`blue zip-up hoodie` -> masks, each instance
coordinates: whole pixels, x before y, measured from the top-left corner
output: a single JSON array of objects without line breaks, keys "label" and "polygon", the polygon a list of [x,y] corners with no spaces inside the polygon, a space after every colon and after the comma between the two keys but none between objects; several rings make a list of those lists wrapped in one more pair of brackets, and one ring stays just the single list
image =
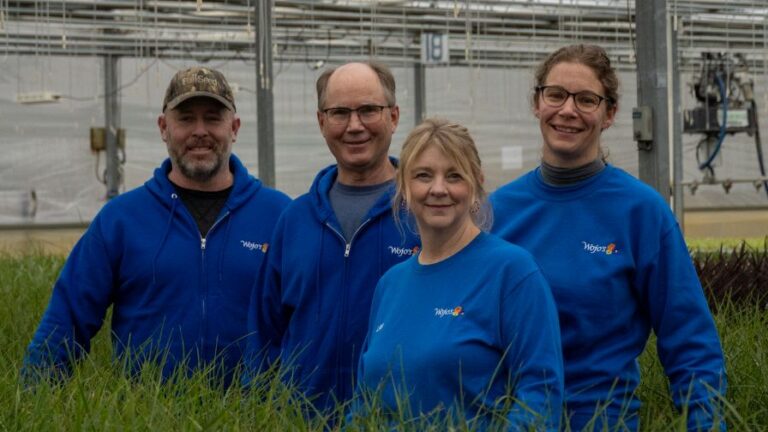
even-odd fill
[{"label": "blue zip-up hoodie", "polygon": [[143,360],[151,359],[162,364],[164,377],[168,377],[179,363],[184,362],[190,370],[214,361],[228,373],[242,358],[247,328],[247,306],[251,288],[265,256],[276,220],[291,200],[285,194],[262,186],[261,182],[249,174],[237,157],[232,154],[229,165],[234,177],[233,188],[216,222],[203,239],[193,217],[180,200],[167,176],[171,168],[170,160],[166,160],[145,184],[108,202],[93,220],[86,232],[73,249],[54,287],[50,302],[25,356],[23,376],[29,376],[35,369],[68,374],[71,362],[89,351],[91,339],[101,327],[108,306],[113,305],[111,329],[115,356],[130,355],[130,366],[135,373]]},{"label": "blue zip-up hoodie", "polygon": [[372,297],[378,280],[391,266],[405,260],[418,250],[419,240],[406,228],[403,233],[395,226],[391,205],[394,187],[382,196],[369,211],[362,224],[347,244],[329,200],[329,191],[337,177],[337,167],[332,164],[317,175],[308,193],[296,199],[285,211],[278,222],[261,280],[254,288],[249,326],[254,335],[249,350],[250,371],[259,371],[263,366],[264,353],[269,364],[280,358],[286,379],[310,396],[318,396],[314,401],[318,409],[332,408],[336,402],[351,399],[360,350],[366,333]]}]

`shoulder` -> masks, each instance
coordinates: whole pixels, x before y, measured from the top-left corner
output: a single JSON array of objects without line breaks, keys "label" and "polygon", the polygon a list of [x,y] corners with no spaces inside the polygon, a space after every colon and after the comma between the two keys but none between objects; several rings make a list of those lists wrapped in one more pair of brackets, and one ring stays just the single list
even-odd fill
[{"label": "shoulder", "polygon": [[494,213],[501,211],[513,210],[513,207],[520,205],[520,202],[529,200],[533,198],[532,189],[531,184],[536,171],[533,170],[504,185],[501,186],[490,195],[489,200]]},{"label": "shoulder", "polygon": [[299,232],[306,233],[317,228],[315,221],[320,222],[317,216],[317,209],[314,208],[313,201],[308,194],[304,194],[291,201],[287,202],[281,212],[278,224],[278,230],[285,230],[293,232]]},{"label": "shoulder", "polygon": [[508,242],[492,234],[484,234],[482,241],[476,248],[479,252],[470,264],[473,271],[478,272],[478,277],[497,287],[504,296],[520,290],[537,289],[547,286],[539,266],[532,255],[520,246]]},{"label": "shoulder", "polygon": [[288,206],[292,201],[290,197],[286,194],[276,189],[270,187],[262,186],[257,195],[259,199],[265,202],[270,203],[275,206],[280,208],[284,208]]},{"label": "shoulder", "polygon": [[627,195],[635,196],[639,200],[649,201],[654,203],[663,201],[662,197],[651,187],[626,171],[621,168],[609,164],[603,184],[604,187],[617,187],[626,192]]},{"label": "shoulder", "polygon": [[616,208],[625,207],[631,214],[640,215],[647,217],[652,216],[665,219],[674,219],[670,206],[657,191],[650,186],[620,168],[609,165],[610,169],[604,182],[602,190],[610,194],[606,204]]},{"label": "shoulder", "polygon": [[[107,201],[97,215],[97,218],[112,217],[125,215],[127,210],[132,212],[145,207],[150,203],[154,203],[159,200],[148,190],[148,188],[144,185],[138,187],[117,196]],[[172,197],[168,196],[169,203]]]},{"label": "shoulder", "polygon": [[503,268],[508,267],[538,269],[533,257],[528,251],[517,245],[506,241],[493,234],[483,233],[482,243],[479,248],[479,257],[485,261],[490,266],[497,265]]},{"label": "shoulder", "polygon": [[414,264],[418,258],[416,254],[409,258],[390,267],[381,277],[378,283],[383,286],[394,284],[398,284],[402,277],[412,273]]},{"label": "shoulder", "polygon": [[528,189],[528,183],[531,177],[535,175],[537,169],[535,169],[521,175],[521,176],[512,181],[501,186],[494,192],[492,193],[491,197],[503,197],[503,196],[516,194]]},{"label": "shoulder", "polygon": [[288,203],[287,203],[285,211],[286,214],[291,213],[297,214],[301,214],[305,212],[313,206],[311,197],[309,193],[306,193],[299,196]]}]

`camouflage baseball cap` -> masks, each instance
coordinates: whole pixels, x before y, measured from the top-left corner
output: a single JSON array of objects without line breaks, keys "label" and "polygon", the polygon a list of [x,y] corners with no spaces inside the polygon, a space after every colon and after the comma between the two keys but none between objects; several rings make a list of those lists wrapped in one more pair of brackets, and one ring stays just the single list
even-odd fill
[{"label": "camouflage baseball cap", "polygon": [[236,111],[233,94],[230,87],[222,73],[213,69],[201,67],[192,67],[178,72],[177,72],[171,80],[169,85],[166,91],[163,103],[163,112],[167,109],[174,109],[182,102],[194,97],[210,97],[222,103],[225,107],[234,112]]}]

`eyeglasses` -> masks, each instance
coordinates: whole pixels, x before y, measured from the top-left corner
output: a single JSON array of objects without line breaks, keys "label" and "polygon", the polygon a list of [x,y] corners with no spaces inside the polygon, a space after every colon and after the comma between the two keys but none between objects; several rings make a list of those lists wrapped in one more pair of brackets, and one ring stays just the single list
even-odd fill
[{"label": "eyeglasses", "polygon": [[336,126],[340,126],[347,125],[353,112],[355,112],[362,123],[366,125],[374,124],[382,119],[382,113],[385,108],[391,108],[391,106],[371,105],[363,105],[355,109],[344,107],[335,107],[322,110],[329,122]]},{"label": "eyeglasses", "polygon": [[569,97],[573,97],[576,108],[580,111],[586,113],[590,113],[596,111],[603,100],[613,102],[611,98],[601,96],[590,91],[584,91],[572,93],[560,86],[538,86],[534,89],[540,93],[545,104],[552,107],[559,107],[563,106]]}]

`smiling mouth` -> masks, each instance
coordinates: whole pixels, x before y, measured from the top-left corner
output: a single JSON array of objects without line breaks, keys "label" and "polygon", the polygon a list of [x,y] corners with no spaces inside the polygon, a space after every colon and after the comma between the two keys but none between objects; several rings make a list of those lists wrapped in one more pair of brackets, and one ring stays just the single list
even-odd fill
[{"label": "smiling mouth", "polygon": [[193,155],[207,154],[208,153],[213,152],[213,147],[211,146],[197,146],[193,147],[188,147],[186,150],[187,153]]},{"label": "smiling mouth", "polygon": [[572,134],[578,133],[582,130],[579,128],[569,127],[565,126],[551,125],[551,126],[554,130],[558,132]]}]

